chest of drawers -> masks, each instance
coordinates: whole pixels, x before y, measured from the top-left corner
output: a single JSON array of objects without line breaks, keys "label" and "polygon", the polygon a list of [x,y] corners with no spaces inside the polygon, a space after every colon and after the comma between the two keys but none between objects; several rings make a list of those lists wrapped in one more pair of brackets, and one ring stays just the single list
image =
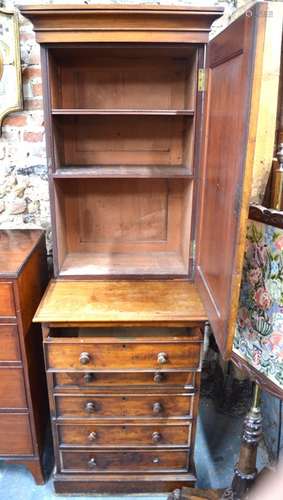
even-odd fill
[{"label": "chest of drawers", "polygon": [[[43,323],[45,361],[46,365],[56,461],[55,488],[56,492],[109,492],[168,491],[183,484],[194,485],[195,479],[193,453],[198,402],[203,335],[202,330],[206,317],[202,304],[192,284],[179,282],[172,287],[172,282],[157,283],[153,282],[134,283],[104,282],[75,282],[53,281],[50,285],[34,319]],[[159,291],[155,306],[158,313],[154,314],[151,298],[144,295],[149,284],[154,292],[157,287]],[[136,309],[128,306],[133,297],[125,291],[134,286],[137,294]],[[183,307],[175,310],[174,293],[183,299]],[[105,293],[112,291],[112,301],[103,304],[102,298]],[[138,323],[129,321],[128,314],[139,317]],[[189,320],[190,308],[194,308],[195,320]],[[86,306],[81,316],[80,299]],[[172,301],[165,301],[172,289]],[[72,299],[66,297],[71,292]]]},{"label": "chest of drawers", "polygon": [[38,484],[44,483],[41,461],[46,427],[49,417],[48,412],[47,397],[40,329],[38,325],[32,324],[32,318],[43,294],[47,281],[47,268],[44,233],[36,230],[20,231],[0,231],[0,459],[14,463],[23,463],[29,468]]}]

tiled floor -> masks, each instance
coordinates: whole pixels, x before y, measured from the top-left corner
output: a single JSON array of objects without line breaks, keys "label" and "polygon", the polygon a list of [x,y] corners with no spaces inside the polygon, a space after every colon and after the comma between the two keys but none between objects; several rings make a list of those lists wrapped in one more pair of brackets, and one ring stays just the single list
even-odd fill
[{"label": "tiled floor", "polygon": [[[201,403],[196,442],[195,457],[199,487],[207,487],[224,488],[230,484],[233,473],[233,468],[238,456],[242,423],[243,418],[226,416],[216,412],[212,400],[204,398]],[[29,472],[23,466],[9,466],[0,461],[0,500],[52,500],[57,499],[64,500],[71,497],[54,495],[51,479],[43,486],[36,486]],[[108,497],[99,495],[91,496],[92,499],[99,498],[117,500],[125,499],[138,500],[166,500],[168,495],[162,494],[158,495],[129,495]],[[260,469],[268,460],[265,449],[261,445],[258,455]],[[72,496],[71,500],[81,500],[83,496]]]}]

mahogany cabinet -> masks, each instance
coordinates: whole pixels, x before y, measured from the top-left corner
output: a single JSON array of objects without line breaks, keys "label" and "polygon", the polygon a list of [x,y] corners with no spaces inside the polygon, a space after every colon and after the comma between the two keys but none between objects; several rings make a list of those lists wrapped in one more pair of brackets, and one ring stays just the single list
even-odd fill
[{"label": "mahogany cabinet", "polygon": [[37,230],[12,230],[8,231],[0,230],[0,237],[0,459],[14,463],[24,464],[32,473],[37,484],[43,484],[44,478],[41,462],[46,429],[49,417],[46,385],[40,328],[32,322],[33,315],[40,301],[47,283],[47,267],[44,232]]},{"label": "mahogany cabinet", "polygon": [[[239,292],[249,200],[255,167],[265,164],[273,153],[262,118],[262,109],[272,111],[276,106],[276,84],[271,98],[267,91],[269,75],[275,73],[281,50],[282,4],[271,2],[258,2],[208,43],[212,22],[223,14],[220,6],[196,7],[133,5],[35,5],[22,7],[21,11],[32,23],[41,49],[54,253],[55,280],[51,282],[34,320],[43,326],[45,357],[56,459],[55,488],[58,492],[107,492],[163,491],[195,482],[193,455],[204,323],[209,320],[222,355],[227,358],[231,354]],[[268,107],[263,100],[268,94]]]}]

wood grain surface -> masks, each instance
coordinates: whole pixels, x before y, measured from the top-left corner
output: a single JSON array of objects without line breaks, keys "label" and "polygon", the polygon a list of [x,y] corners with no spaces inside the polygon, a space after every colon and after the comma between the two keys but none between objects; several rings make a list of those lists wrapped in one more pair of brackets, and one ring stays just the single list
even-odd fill
[{"label": "wood grain surface", "polygon": [[153,322],[151,323],[166,322],[170,323],[179,322],[187,323],[194,322],[201,324],[208,319],[195,285],[191,283],[180,281],[166,281],[162,282],[148,281],[61,281],[51,281],[44,297],[34,317],[34,322],[51,323],[76,323],[76,324],[105,322],[109,325],[116,323],[124,324],[128,322],[136,323]]}]

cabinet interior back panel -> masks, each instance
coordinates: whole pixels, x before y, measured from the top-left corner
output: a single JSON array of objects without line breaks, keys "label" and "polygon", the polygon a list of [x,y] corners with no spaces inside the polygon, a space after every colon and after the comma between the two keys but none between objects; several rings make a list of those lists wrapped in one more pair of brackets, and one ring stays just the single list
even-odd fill
[{"label": "cabinet interior back panel", "polygon": [[173,50],[169,48],[135,48],[123,47],[121,48],[66,49],[50,51],[53,57],[50,63],[53,75],[52,96],[52,108],[61,108],[132,109],[177,109],[194,108],[194,103],[196,72],[196,49],[177,49]]},{"label": "cabinet interior back panel", "polygon": [[188,169],[192,164],[193,140],[193,121],[191,117],[173,116],[81,116],[60,116],[55,117],[57,132],[59,136],[56,143],[61,144],[61,151],[58,151],[60,166],[110,165],[136,165],[179,166],[188,165]]},{"label": "cabinet interior back panel", "polygon": [[90,179],[86,180],[75,180],[56,181],[57,199],[65,201],[57,205],[57,216],[63,229],[57,236],[61,250],[63,269],[62,274],[70,272],[76,261],[80,259],[81,274],[85,274],[87,268],[94,266],[98,274],[145,274],[183,274],[188,272],[188,267],[192,201],[192,181],[160,179]]}]

